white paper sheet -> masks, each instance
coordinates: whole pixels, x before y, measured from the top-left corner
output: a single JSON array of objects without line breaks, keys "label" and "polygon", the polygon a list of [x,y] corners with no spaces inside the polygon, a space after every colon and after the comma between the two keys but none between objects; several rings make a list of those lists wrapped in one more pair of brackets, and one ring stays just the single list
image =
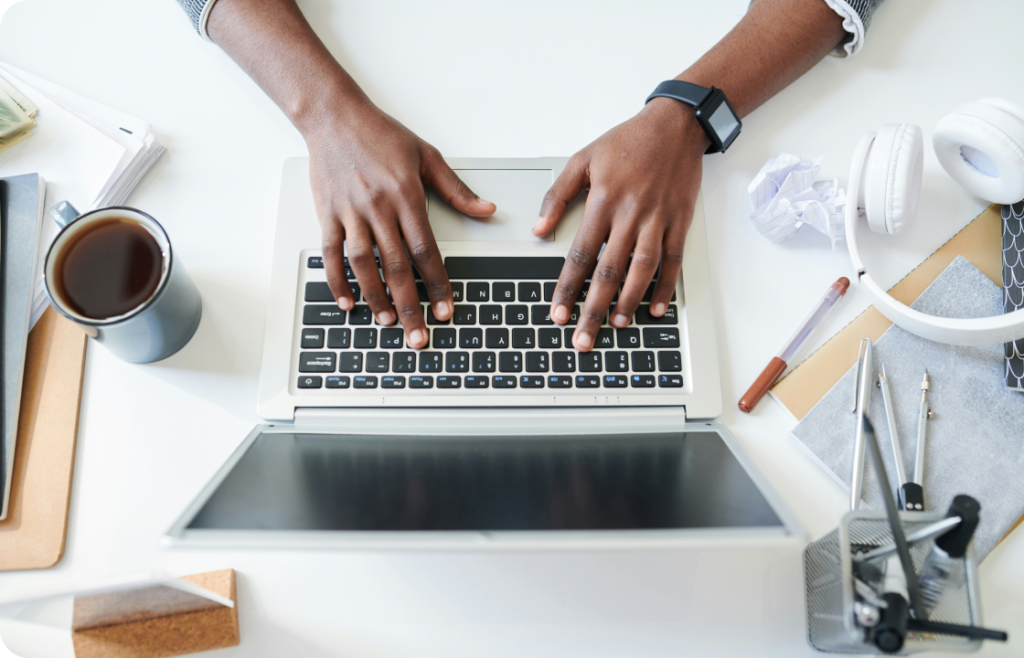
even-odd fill
[{"label": "white paper sheet", "polygon": [[838,179],[819,181],[814,181],[820,169],[821,157],[808,157],[784,153],[767,161],[747,188],[754,211],[751,218],[758,232],[773,241],[779,243],[795,234],[802,226],[807,225],[829,237],[834,251],[838,241],[844,238],[844,208],[846,200],[844,191],[838,187]]}]

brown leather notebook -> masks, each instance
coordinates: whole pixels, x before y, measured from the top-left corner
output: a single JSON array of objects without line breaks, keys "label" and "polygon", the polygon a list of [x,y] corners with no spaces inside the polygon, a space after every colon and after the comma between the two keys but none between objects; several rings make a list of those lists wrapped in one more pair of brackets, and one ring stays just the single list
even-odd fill
[{"label": "brown leather notebook", "polygon": [[46,310],[28,337],[10,502],[8,517],[0,523],[0,571],[48,568],[58,563],[64,553],[87,337],[76,325],[62,317],[51,308]]}]

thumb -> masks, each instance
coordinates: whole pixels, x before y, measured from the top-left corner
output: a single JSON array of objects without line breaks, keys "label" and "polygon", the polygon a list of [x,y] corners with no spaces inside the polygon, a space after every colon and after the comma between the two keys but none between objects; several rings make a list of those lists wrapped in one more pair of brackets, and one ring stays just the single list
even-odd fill
[{"label": "thumb", "polygon": [[488,217],[494,214],[497,208],[493,203],[479,198],[455,173],[447,164],[438,152],[427,153],[424,162],[423,180],[431,187],[447,202],[457,210],[467,215],[475,217]]},{"label": "thumb", "polygon": [[586,159],[578,153],[569,160],[566,167],[559,176],[544,197],[540,212],[540,217],[531,230],[532,234],[537,237],[542,237],[551,233],[562,219],[568,206],[589,183],[589,176]]}]

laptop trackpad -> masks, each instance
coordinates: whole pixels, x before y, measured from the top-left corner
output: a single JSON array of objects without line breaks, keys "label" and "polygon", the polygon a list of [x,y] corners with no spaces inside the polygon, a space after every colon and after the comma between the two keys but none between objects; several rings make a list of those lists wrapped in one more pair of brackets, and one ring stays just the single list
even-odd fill
[{"label": "laptop trackpad", "polygon": [[[480,197],[496,204],[497,212],[489,218],[473,218],[463,214],[451,207],[431,190],[428,196],[428,215],[436,241],[527,242],[541,241],[531,234],[530,230],[538,218],[543,197],[553,183],[553,172],[549,169],[456,169],[456,174]],[[543,240],[554,241],[555,237],[554,232]]]}]

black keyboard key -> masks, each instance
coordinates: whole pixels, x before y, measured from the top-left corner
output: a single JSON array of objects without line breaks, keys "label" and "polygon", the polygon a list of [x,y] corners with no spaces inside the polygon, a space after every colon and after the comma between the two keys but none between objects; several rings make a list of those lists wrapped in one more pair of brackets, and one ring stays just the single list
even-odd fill
[{"label": "black keyboard key", "polygon": [[576,326],[579,320],[581,311],[580,309],[580,305],[576,303],[571,310],[569,318],[565,324],[568,326]]},{"label": "black keyboard key", "polygon": [[492,377],[493,388],[516,388],[517,382],[516,377],[513,376],[497,375]]},{"label": "black keyboard key", "polygon": [[547,352],[526,352],[526,372],[548,372],[549,369],[548,356]]},{"label": "black keyboard key", "polygon": [[479,311],[479,322],[483,325],[500,325],[502,322],[502,307],[499,305],[481,305]]},{"label": "black keyboard key", "polygon": [[420,303],[429,303],[429,295],[425,285],[422,281],[417,281],[416,286],[419,299]]},{"label": "black keyboard key", "polygon": [[625,329],[616,329],[617,339],[617,344],[618,348],[623,349],[629,348],[633,349],[641,347],[640,329],[632,328],[627,328]]},{"label": "black keyboard key", "polygon": [[558,351],[552,353],[550,358],[553,372],[571,373],[576,371],[575,352],[569,351]]},{"label": "black keyboard key", "polygon": [[405,388],[406,382],[406,378],[403,376],[386,376],[381,378],[381,384],[382,388],[402,389]]},{"label": "black keyboard key", "polygon": [[373,315],[369,305],[355,305],[353,309],[349,314],[349,324],[356,325],[369,325],[373,320]]},{"label": "black keyboard key", "polygon": [[602,362],[601,353],[592,351],[585,353],[579,353],[579,370],[582,372],[601,372],[602,368]]},{"label": "black keyboard key", "polygon": [[505,320],[507,325],[525,325],[529,323],[529,310],[527,306],[523,305],[510,305],[505,308]]},{"label": "black keyboard key", "polygon": [[[358,283],[354,281],[348,281],[353,297],[353,302],[358,302],[360,299],[360,295],[361,291]],[[349,278],[355,278],[350,276]]]},{"label": "black keyboard key", "polygon": [[495,352],[483,351],[481,352],[476,352],[472,354],[472,368],[473,372],[495,372]]},{"label": "black keyboard key", "polygon": [[535,303],[542,301],[541,292],[541,287],[539,283],[533,282],[520,282],[518,285],[518,301],[523,302]]},{"label": "black keyboard key", "polygon": [[389,368],[389,354],[385,352],[367,352],[365,358],[365,368],[367,372],[388,372]]},{"label": "black keyboard key", "polygon": [[651,327],[643,329],[643,333],[644,347],[651,348],[676,348],[680,347],[680,339],[678,327]]},{"label": "black keyboard key", "polygon": [[679,319],[677,306],[673,304],[668,305],[666,312],[662,317],[656,318],[650,314],[650,304],[641,304],[637,309],[635,316],[635,323],[639,325],[666,324],[672,325],[678,323]]},{"label": "black keyboard key", "polygon": [[550,325],[554,324],[550,317],[550,306],[545,304],[539,304],[531,306],[531,324],[536,325]]},{"label": "black keyboard key", "polygon": [[658,354],[658,369],[662,372],[677,372],[681,371],[681,353],[677,351],[660,351]]},{"label": "black keyboard key", "polygon": [[[648,287],[641,301],[648,302],[652,301],[653,294],[655,286],[655,282],[652,282]],[[676,301],[677,298],[675,290],[672,291],[671,301]]]},{"label": "black keyboard key", "polygon": [[512,347],[518,349],[532,349],[536,347],[536,339],[535,330],[531,328],[514,328],[512,331]]},{"label": "black keyboard key", "polygon": [[437,379],[438,388],[461,388],[461,377],[456,375],[447,375],[445,376],[439,376]]},{"label": "black keyboard key", "polygon": [[335,304],[329,305],[305,305],[303,311],[303,325],[335,325],[344,324],[346,319],[346,312],[342,310]]},{"label": "black keyboard key", "polygon": [[483,341],[483,337],[482,330],[478,328],[461,328],[459,331],[459,344],[462,349],[473,349],[482,347]]},{"label": "black keyboard key", "polygon": [[319,376],[299,376],[297,386],[301,389],[319,389],[322,385],[322,378]]},{"label": "black keyboard key", "polygon": [[496,302],[511,302],[515,301],[515,285],[511,282],[496,282],[492,284],[492,299]]},{"label": "black keyboard key", "polygon": [[355,330],[355,335],[353,343],[354,347],[358,349],[373,349],[377,347],[377,329],[373,328],[360,328]]},{"label": "black keyboard key", "polygon": [[558,280],[565,259],[561,257],[494,257],[452,257],[445,258],[445,266],[450,279],[499,279],[503,280],[542,279]]},{"label": "black keyboard key", "polygon": [[550,388],[571,388],[573,383],[573,377],[561,375],[552,375],[547,378],[547,383]]},{"label": "black keyboard key", "polygon": [[650,388],[655,386],[655,377],[652,375],[632,375],[631,380],[631,384],[633,388]]},{"label": "black keyboard key", "polygon": [[359,352],[348,352],[340,354],[338,364],[338,371],[351,373],[362,372],[362,361],[363,355]]},{"label": "black keyboard key", "polygon": [[301,349],[321,349],[324,345],[324,339],[325,333],[323,329],[315,329],[303,328],[301,332]]},{"label": "black keyboard key", "polygon": [[377,388],[378,380],[377,376],[357,376],[353,378],[354,388],[363,389],[373,389]]},{"label": "black keyboard key", "polygon": [[386,349],[399,349],[403,347],[403,339],[404,331],[399,328],[385,328],[380,330],[380,347]]},{"label": "black keyboard key", "polygon": [[683,385],[682,375],[659,375],[659,387],[664,388],[681,388]]},{"label": "black keyboard key", "polygon": [[580,291],[577,297],[577,301],[581,303],[581,304],[586,301],[589,290],[590,285],[591,285],[589,281],[585,281],[585,282],[581,284]]},{"label": "black keyboard key", "polygon": [[632,353],[632,370],[635,372],[653,372],[655,369],[655,362],[654,353],[649,351],[636,351]]},{"label": "black keyboard key", "polygon": [[351,329],[347,328],[333,328],[328,330],[327,337],[327,347],[337,349],[346,349],[350,347],[351,343]]},{"label": "black keyboard key", "polygon": [[427,307],[427,324],[432,326],[445,325],[449,325],[451,321],[450,319],[442,321],[436,318],[433,311],[433,307]]},{"label": "black keyboard key", "polygon": [[564,345],[568,348],[573,348],[573,341],[572,341],[575,331],[576,330],[570,327],[566,327],[564,330]]},{"label": "black keyboard key", "polygon": [[299,363],[299,372],[304,373],[329,372],[335,372],[335,360],[336,356],[334,352],[300,352]]},{"label": "black keyboard key", "polygon": [[433,348],[438,349],[451,349],[455,347],[456,343],[456,330],[453,328],[438,328],[433,330]]},{"label": "black keyboard key", "polygon": [[624,375],[605,375],[603,378],[603,384],[605,388],[623,388],[627,386],[627,377]]},{"label": "black keyboard key", "polygon": [[489,384],[489,379],[487,376],[479,375],[471,375],[466,377],[465,378],[465,382],[466,388],[488,388]]},{"label": "black keyboard key", "polygon": [[505,373],[515,372],[516,373],[521,372],[523,367],[522,360],[522,354],[519,352],[503,352],[498,354],[499,371]]},{"label": "black keyboard key", "polygon": [[453,316],[455,325],[474,325],[477,321],[477,307],[472,304],[455,304],[455,311]]},{"label": "black keyboard key", "polygon": [[398,352],[393,355],[392,367],[392,371],[396,373],[410,373],[416,371],[416,352]]},{"label": "black keyboard key", "polygon": [[601,349],[614,348],[614,329],[605,327],[598,330],[598,332],[594,346],[595,349]]},{"label": "black keyboard key", "polygon": [[432,376],[427,376],[417,375],[409,378],[409,388],[433,388],[434,380]]},{"label": "black keyboard key", "polygon": [[615,352],[609,352],[605,354],[605,367],[608,372],[627,372],[629,369],[629,365],[628,354],[625,352],[617,351]]},{"label": "black keyboard key", "polygon": [[442,353],[432,352],[424,352],[419,355],[419,372],[423,373],[440,372],[442,369],[443,361],[443,357]]},{"label": "black keyboard key", "polygon": [[346,389],[350,387],[350,376],[330,376],[326,378],[326,387],[330,389],[332,388],[337,389]]},{"label": "black keyboard key", "polygon": [[323,258],[320,256],[312,256],[307,258],[307,268],[320,269],[324,268],[323,262]]},{"label": "black keyboard key", "polygon": [[562,330],[557,328],[542,328],[538,330],[538,347],[544,349],[559,349],[561,346],[561,338]]},{"label": "black keyboard key", "polygon": [[445,371],[451,373],[459,373],[468,372],[470,363],[469,353],[465,352],[447,352],[445,360]]},{"label": "black keyboard key", "polygon": [[487,282],[477,281],[471,281],[466,284],[467,300],[469,302],[485,302],[489,301],[489,285]]},{"label": "black keyboard key", "polygon": [[503,349],[509,347],[509,333],[508,329],[502,328],[487,328],[485,334],[485,346],[490,349]]},{"label": "black keyboard key", "polygon": [[304,302],[336,302],[336,299],[330,289],[326,282],[306,282],[305,287]]},{"label": "black keyboard key", "polygon": [[458,303],[464,301],[464,284],[461,282],[453,282],[449,285],[451,285],[453,295],[453,302]]},{"label": "black keyboard key", "polygon": [[580,375],[575,378],[576,388],[597,388],[600,384],[600,377],[596,375]]},{"label": "black keyboard key", "polygon": [[553,302],[553,295],[557,285],[557,281],[549,281],[544,283],[543,287],[544,289],[544,302]]},{"label": "black keyboard key", "polygon": [[544,376],[531,376],[525,375],[520,377],[520,383],[523,388],[544,388]]}]

